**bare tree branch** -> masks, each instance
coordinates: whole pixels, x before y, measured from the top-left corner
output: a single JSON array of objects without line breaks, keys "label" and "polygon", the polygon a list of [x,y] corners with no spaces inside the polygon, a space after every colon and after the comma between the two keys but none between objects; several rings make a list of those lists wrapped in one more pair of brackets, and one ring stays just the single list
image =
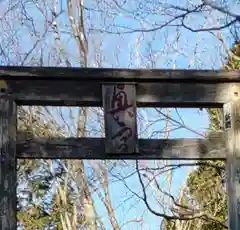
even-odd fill
[{"label": "bare tree branch", "polygon": [[194,213],[194,212],[182,215],[181,214],[178,216],[172,216],[158,212],[152,209],[148,201],[146,193],[144,184],[140,174],[138,165],[138,161],[136,161],[136,168],[138,177],[142,188],[143,196],[141,199],[143,200],[146,206],[151,213],[157,216],[162,217],[168,220],[191,220],[199,218],[207,218],[212,221],[217,222],[223,227],[227,229],[228,228],[220,219],[203,212]]}]

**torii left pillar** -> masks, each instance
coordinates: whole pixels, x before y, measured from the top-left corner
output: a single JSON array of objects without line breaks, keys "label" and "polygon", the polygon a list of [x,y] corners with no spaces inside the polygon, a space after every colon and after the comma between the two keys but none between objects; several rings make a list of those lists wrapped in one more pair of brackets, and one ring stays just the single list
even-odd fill
[{"label": "torii left pillar", "polygon": [[0,230],[13,230],[17,229],[17,221],[16,208],[17,204],[16,191],[17,179],[16,164],[16,140],[17,118],[17,107],[15,102],[12,98],[8,93],[6,87],[2,88],[1,86],[0,101]]}]

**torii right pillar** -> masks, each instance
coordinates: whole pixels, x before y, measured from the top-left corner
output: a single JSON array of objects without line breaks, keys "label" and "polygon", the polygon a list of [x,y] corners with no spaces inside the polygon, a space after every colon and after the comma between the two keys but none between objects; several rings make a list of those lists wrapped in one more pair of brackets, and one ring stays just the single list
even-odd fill
[{"label": "torii right pillar", "polygon": [[227,154],[226,159],[226,176],[228,199],[228,226],[230,230],[240,230],[240,89],[233,85],[230,92],[232,96],[230,101],[223,106],[225,137]]}]

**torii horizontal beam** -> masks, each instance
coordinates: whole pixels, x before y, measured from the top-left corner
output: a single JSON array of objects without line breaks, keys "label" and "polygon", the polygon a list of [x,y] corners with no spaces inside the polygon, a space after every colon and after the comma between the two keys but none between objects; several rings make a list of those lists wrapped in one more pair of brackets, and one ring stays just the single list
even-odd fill
[{"label": "torii horizontal beam", "polygon": [[17,158],[28,158],[59,159],[134,159],[132,160],[140,159],[184,159],[226,159],[226,149],[225,149],[223,133],[219,132],[216,135],[209,139],[194,139],[190,138],[186,139],[139,139],[139,152],[137,153],[126,154],[106,153],[105,150],[105,138],[65,138],[61,137],[43,138],[38,138],[24,139],[25,134],[19,134],[17,138]]},{"label": "torii horizontal beam", "polygon": [[55,106],[102,106],[102,85],[111,82],[132,82],[136,84],[136,99],[137,107],[208,107],[212,108],[216,107],[220,107],[231,99],[230,91],[231,93],[233,85],[240,93],[240,71],[229,72],[223,71],[197,70],[154,70],[142,69],[138,70],[120,69],[79,68],[62,68],[40,67],[0,67],[0,79],[5,80],[9,92],[18,105],[32,105]]},{"label": "torii horizontal beam", "polygon": [[95,81],[100,82],[98,81],[130,82],[160,82],[177,82],[181,81],[188,82],[210,82],[214,83],[221,82],[240,82],[240,71],[212,70],[190,70],[180,69],[176,70],[170,69],[134,69],[112,68],[81,68],[51,67],[33,67],[11,66],[0,66],[0,76],[4,78],[4,79],[17,77],[17,79],[22,80],[45,80],[49,79],[54,80],[64,80],[71,81],[69,80],[86,81]]}]

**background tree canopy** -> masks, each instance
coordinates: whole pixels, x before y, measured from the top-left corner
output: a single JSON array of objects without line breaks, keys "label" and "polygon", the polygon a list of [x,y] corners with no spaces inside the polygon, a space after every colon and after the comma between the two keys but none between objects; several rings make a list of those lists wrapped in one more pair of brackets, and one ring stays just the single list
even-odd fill
[{"label": "background tree canopy", "polygon": [[[187,205],[194,206],[206,210],[209,214],[210,217],[205,217],[199,220],[199,219],[192,220],[187,223],[183,224],[189,227],[183,228],[188,230],[193,229],[201,229],[205,230],[216,229],[224,229],[226,228],[216,221],[212,221],[216,218],[221,221],[227,223],[228,217],[227,201],[227,197],[225,179],[225,165],[223,161],[207,161],[206,165],[202,162],[204,164],[199,166],[192,172],[188,175],[186,186],[183,195],[181,199],[182,204]],[[240,69],[240,43],[238,40],[230,50],[229,55],[224,68],[228,70],[236,70]],[[210,120],[210,127],[209,134],[222,130],[222,109],[208,109],[209,116]],[[168,230],[169,229],[178,230],[179,228],[176,221],[165,221],[165,229]],[[179,211],[181,214],[181,209]]]}]

